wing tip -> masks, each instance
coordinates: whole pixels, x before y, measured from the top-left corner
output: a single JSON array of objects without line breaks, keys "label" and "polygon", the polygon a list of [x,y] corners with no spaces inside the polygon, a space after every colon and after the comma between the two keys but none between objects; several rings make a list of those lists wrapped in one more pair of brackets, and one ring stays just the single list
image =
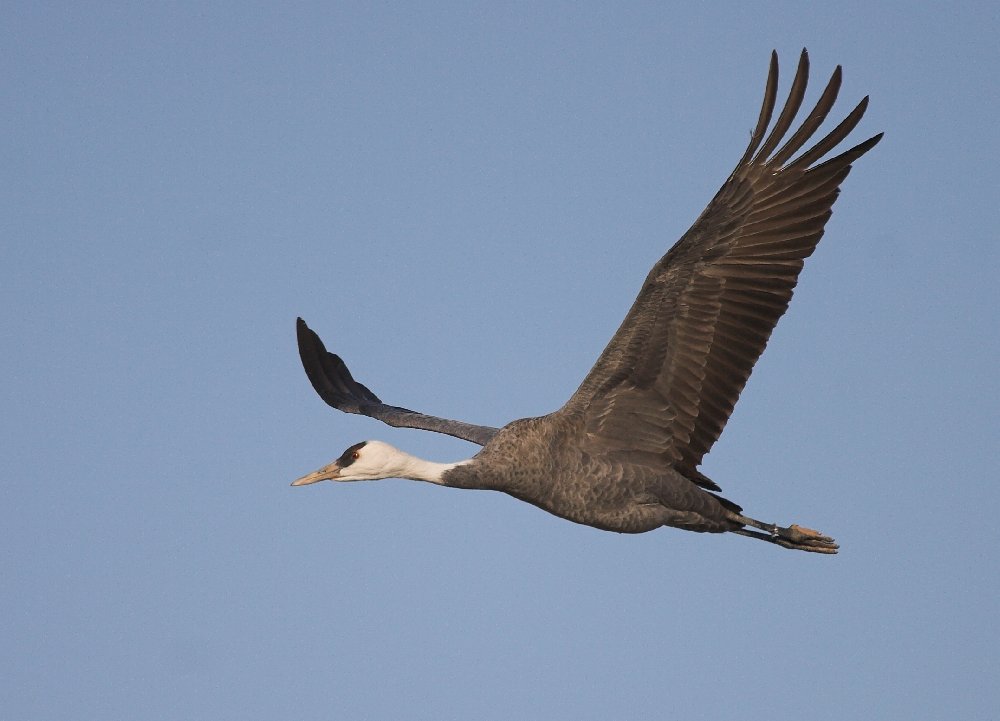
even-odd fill
[{"label": "wing tip", "polygon": [[[792,158],[810,139],[833,108],[842,83],[843,69],[839,64],[835,67],[820,98],[807,118],[780,149],[776,149],[782,138],[790,129],[805,90],[809,67],[807,50],[803,48],[798,67],[782,112],[765,139],[763,137],[770,120],[762,127],[765,117],[762,113],[750,144],[737,166],[737,172],[750,166],[771,166],[777,164],[776,170],[812,170],[814,164],[844,140],[855,128],[866,113],[871,97],[866,94],[838,125],[798,157]],[[879,134],[850,149],[832,160],[856,159],[878,143],[883,134]],[[776,75],[774,64],[777,55],[772,49],[772,71],[769,75],[764,105],[773,107],[775,90],[771,85]]]}]

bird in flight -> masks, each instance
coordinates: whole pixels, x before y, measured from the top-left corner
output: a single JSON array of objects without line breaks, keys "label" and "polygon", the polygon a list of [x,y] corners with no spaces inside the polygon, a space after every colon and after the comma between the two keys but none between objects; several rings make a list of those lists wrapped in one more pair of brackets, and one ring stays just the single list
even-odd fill
[{"label": "bird in flight", "polygon": [[731,174],[693,225],[651,269],[625,319],[575,393],[561,408],[545,416],[518,419],[498,429],[433,416],[386,404],[353,377],[340,357],[330,352],[300,317],[297,322],[298,347],[305,372],[319,396],[337,410],[369,416],[390,425],[444,433],[483,446],[474,457],[451,464],[423,460],[377,440],[353,444],[331,463],[292,482],[296,487],[324,480],[347,481],[406,478],[450,487],[501,491],[565,519],[609,531],[640,534],[666,525],[695,532],[734,533],[797,550],[833,555],[839,547],[830,536],[795,524],[785,527],[752,519],[735,503],[719,495],[720,487],[697,468],[719,437],[780,316],[786,311],[804,261],[817,247],[840,189],[854,162],[881,141],[880,133],[823,161],[853,130],[867,110],[867,96],[837,126],[816,142],[812,138],[833,107],[841,84],[841,69],[838,65],[813,109],[793,131],[793,122],[805,95],[809,66],[808,53],[803,49],[787,99],[769,133],[777,95],[778,59],[773,51],[760,115],[748,146]]}]

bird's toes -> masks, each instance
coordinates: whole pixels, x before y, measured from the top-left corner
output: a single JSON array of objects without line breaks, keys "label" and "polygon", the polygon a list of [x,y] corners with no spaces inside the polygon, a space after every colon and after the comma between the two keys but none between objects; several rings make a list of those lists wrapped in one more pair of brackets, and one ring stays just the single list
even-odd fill
[{"label": "bird's toes", "polygon": [[793,523],[787,530],[789,533],[788,537],[792,540],[800,542],[812,539],[819,540],[831,541],[833,540],[818,531],[797,525]]},{"label": "bird's toes", "polygon": [[794,524],[787,528],[778,528],[778,535],[800,549],[823,553],[835,553],[839,547],[833,539],[815,530]]}]

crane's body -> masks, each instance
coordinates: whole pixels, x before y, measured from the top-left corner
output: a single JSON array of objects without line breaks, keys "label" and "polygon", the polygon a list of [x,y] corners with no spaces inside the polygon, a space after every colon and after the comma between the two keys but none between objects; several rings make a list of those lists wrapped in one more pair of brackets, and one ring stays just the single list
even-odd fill
[{"label": "crane's body", "polygon": [[606,530],[624,533],[642,533],[666,525],[695,530],[725,531],[734,527],[725,512],[738,507],[700,488],[670,467],[631,464],[576,452],[574,441],[582,431],[581,423],[555,415],[514,421],[506,426],[469,462],[457,465],[443,474],[444,485],[462,488],[498,490],[568,520]]}]

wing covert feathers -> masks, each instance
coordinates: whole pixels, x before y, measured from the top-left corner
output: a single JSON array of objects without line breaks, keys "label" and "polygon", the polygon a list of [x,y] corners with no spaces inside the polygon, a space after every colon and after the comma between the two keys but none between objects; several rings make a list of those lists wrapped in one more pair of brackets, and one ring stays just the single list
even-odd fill
[{"label": "wing covert feathers", "polygon": [[705,488],[718,488],[696,470],[704,456],[719,437],[750,374],[779,318],[786,310],[805,260],[815,249],[852,162],[879,143],[881,133],[821,163],[815,164],[842,142],[860,121],[867,107],[867,96],[831,131],[796,158],[828,116],[836,100],[843,76],[838,65],[811,111],[786,140],[805,95],[809,70],[808,54],[803,49],[786,102],[768,134],[777,98],[778,62],[773,52],[761,110],[748,146],[736,168],[695,223],[651,270],[632,308],[581,386],[560,412],[584,416],[587,451],[669,464]]}]

